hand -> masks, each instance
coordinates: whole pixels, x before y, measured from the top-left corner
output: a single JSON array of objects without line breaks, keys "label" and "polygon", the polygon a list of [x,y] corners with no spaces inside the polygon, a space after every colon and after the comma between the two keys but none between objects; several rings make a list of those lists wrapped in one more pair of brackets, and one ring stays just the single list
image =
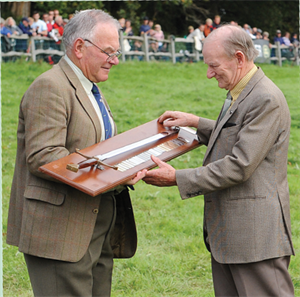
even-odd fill
[{"label": "hand", "polygon": [[138,172],[135,177],[125,183],[124,185],[135,185],[137,182],[145,177],[147,170],[145,169],[143,170]]},{"label": "hand", "polygon": [[164,114],[159,117],[158,122],[163,123],[163,125],[167,127],[178,126],[185,126],[197,128],[198,126],[199,121],[199,117],[192,114],[176,111],[166,111]]},{"label": "hand", "polygon": [[176,180],[175,170],[173,167],[166,163],[162,161],[158,158],[154,156],[151,156],[151,158],[159,167],[160,168],[148,171],[146,171],[146,176],[142,179],[148,184],[149,184],[161,187],[173,186],[177,185]]}]

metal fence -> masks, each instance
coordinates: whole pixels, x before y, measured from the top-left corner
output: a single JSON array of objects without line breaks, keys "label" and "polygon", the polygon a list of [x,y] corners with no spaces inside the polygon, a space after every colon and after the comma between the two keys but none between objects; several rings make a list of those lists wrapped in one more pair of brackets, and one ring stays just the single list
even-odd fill
[{"label": "metal fence", "polygon": [[[146,35],[140,36],[125,36],[120,33],[120,45],[123,54],[121,58],[123,62],[134,59],[147,61],[148,62],[154,60],[171,61],[172,63],[181,62],[197,62],[203,59],[202,52],[196,49],[194,39],[179,38],[171,35],[168,39],[161,40],[157,40]],[[60,37],[57,43],[53,39],[46,37],[29,37],[25,34],[20,36],[12,36],[8,38],[5,36],[1,35],[1,61],[10,61],[22,56],[35,62],[40,59],[46,59],[50,57],[55,57],[58,61],[64,54],[64,49]],[[299,47],[287,47],[276,42],[271,49],[267,46],[261,47],[260,55],[255,62],[274,63],[281,67],[283,61],[290,60],[294,64],[299,65]],[[259,41],[255,46],[259,49]]]}]

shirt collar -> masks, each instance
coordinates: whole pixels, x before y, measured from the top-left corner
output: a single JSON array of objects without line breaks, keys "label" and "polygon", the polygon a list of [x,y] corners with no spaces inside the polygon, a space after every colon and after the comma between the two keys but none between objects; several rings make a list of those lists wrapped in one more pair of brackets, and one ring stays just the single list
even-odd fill
[{"label": "shirt collar", "polygon": [[80,81],[88,96],[89,95],[90,95],[92,91],[93,84],[90,80],[85,77],[83,73],[71,60],[67,55],[65,55],[65,59],[67,63],[68,63],[75,73]]},{"label": "shirt collar", "polygon": [[255,73],[258,69],[256,65],[254,65],[252,69],[242,78],[239,82],[230,92],[233,99],[233,103],[236,100],[243,90]]}]

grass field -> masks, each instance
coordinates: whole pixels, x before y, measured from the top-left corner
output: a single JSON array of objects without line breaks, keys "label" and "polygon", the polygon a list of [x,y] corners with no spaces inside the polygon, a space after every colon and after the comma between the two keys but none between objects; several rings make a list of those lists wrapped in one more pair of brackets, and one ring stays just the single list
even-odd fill
[{"label": "grass field", "polygon": [[[131,259],[115,261],[112,290],[112,297],[133,296],[139,297],[174,296],[214,296],[212,285],[210,263],[210,255],[205,248],[202,237],[203,197],[198,197],[182,201],[176,187],[168,188],[157,188],[138,182],[135,191],[131,193],[138,232],[138,247],[136,255]],[[194,113],[200,116],[216,119],[227,92],[217,87],[217,81],[206,79],[206,66],[202,63],[186,64],[126,62],[112,69],[109,80],[99,85],[106,96],[115,118],[120,133],[156,118],[166,110],[178,110]],[[2,108],[3,218],[3,254],[4,296],[33,296],[22,254],[16,248],[5,244],[5,237],[10,189],[13,174],[16,145],[16,135],[19,104],[23,94],[37,76],[52,66],[42,63],[27,63],[21,62],[2,64]],[[300,106],[299,102],[300,86],[299,68],[286,65],[281,68],[274,65],[260,65],[264,71],[281,89],[285,95],[291,111],[292,125],[289,151],[288,176],[290,188],[292,229],[294,245],[298,255],[291,260],[290,271],[295,286],[296,296],[300,296],[300,207],[299,203],[300,189],[299,184],[300,168]],[[201,147],[170,162],[177,169],[200,166],[205,152],[205,147]]]}]

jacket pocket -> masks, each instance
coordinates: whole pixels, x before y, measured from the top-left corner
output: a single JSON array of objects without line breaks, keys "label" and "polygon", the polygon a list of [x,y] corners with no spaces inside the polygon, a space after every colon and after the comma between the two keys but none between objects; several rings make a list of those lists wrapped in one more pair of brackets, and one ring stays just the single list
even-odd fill
[{"label": "jacket pocket", "polygon": [[52,189],[35,186],[27,186],[25,190],[24,197],[28,199],[32,199],[41,201],[49,203],[55,205],[62,205],[65,199],[66,194],[61,192],[56,191]]}]

